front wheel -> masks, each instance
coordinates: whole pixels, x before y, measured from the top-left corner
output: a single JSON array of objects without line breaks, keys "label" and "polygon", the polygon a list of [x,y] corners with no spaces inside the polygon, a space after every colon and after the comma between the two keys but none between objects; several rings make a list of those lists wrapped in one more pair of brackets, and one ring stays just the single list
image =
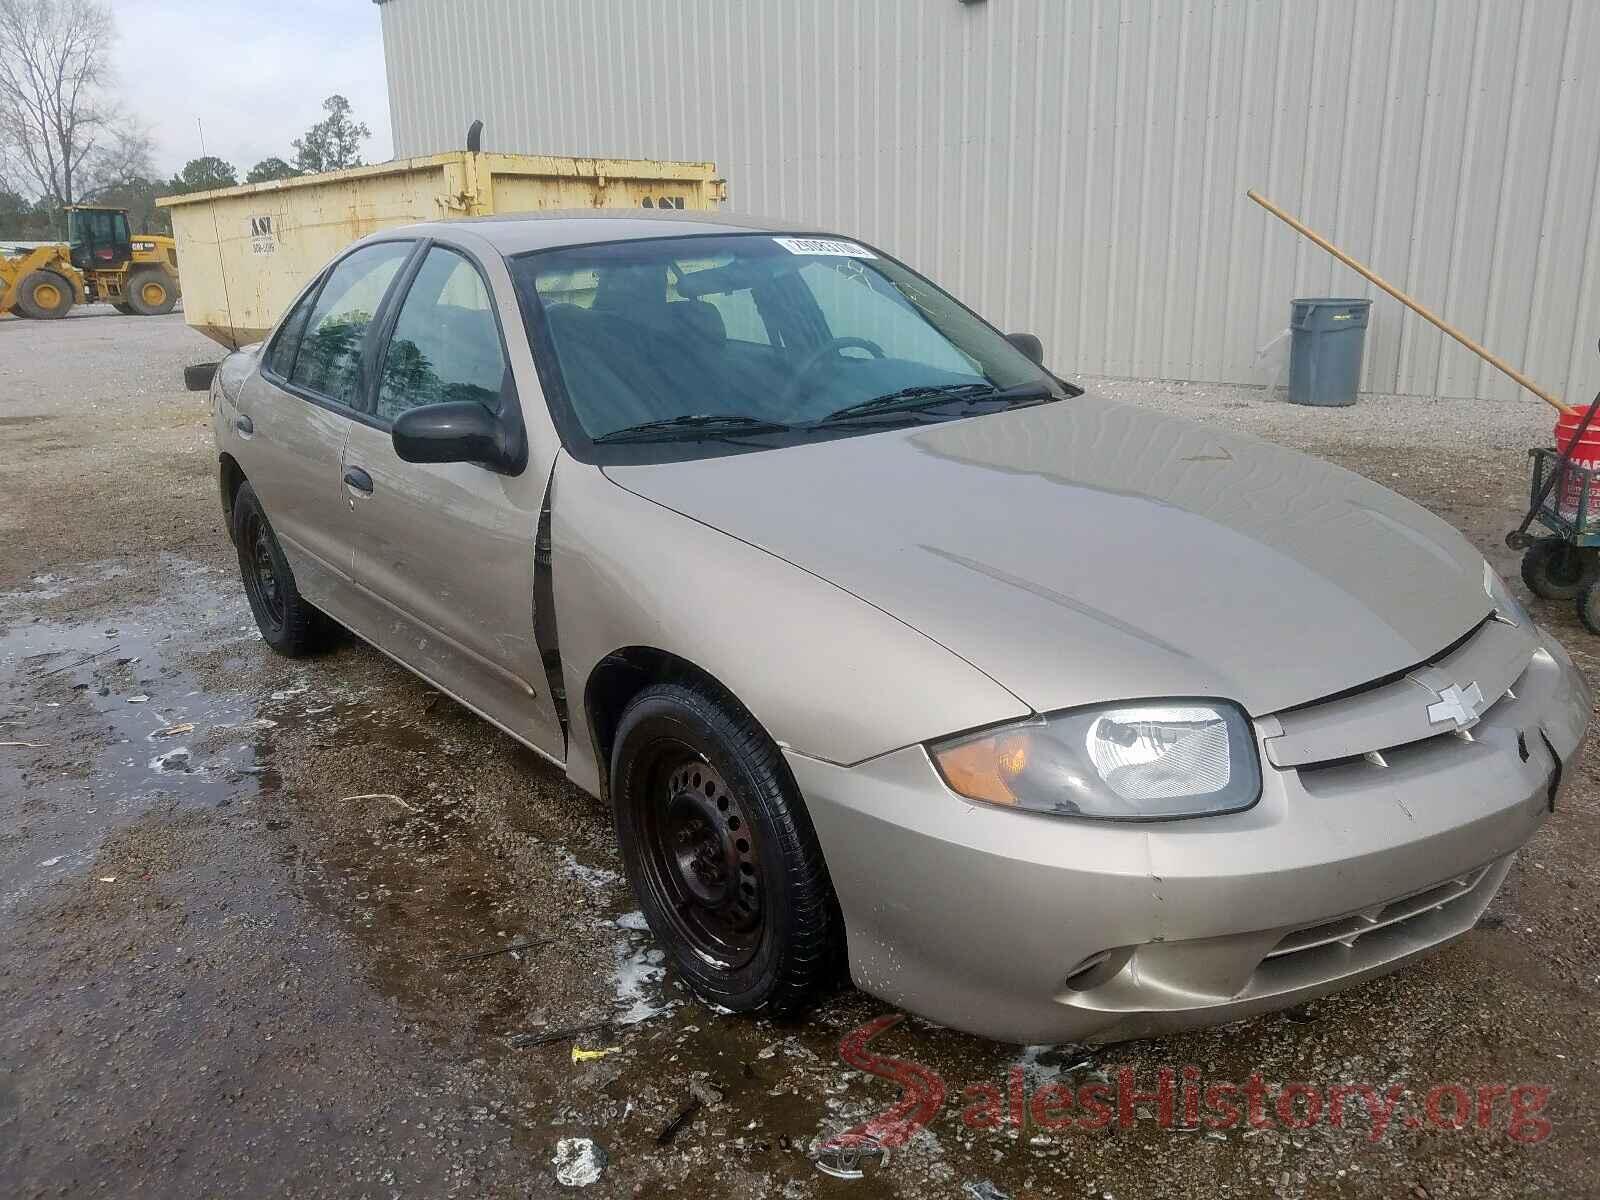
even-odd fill
[{"label": "front wheel", "polygon": [[1539,540],[1527,549],[1522,560],[1521,573],[1524,581],[1533,593],[1547,600],[1569,600],[1577,597],[1591,574],[1589,556],[1563,540],[1553,537]]},{"label": "front wheel", "polygon": [[627,706],[619,725],[612,759],[611,790],[620,850],[636,895],[650,927],[694,992],[708,1003],[739,1012],[791,1013],[803,1007],[837,978],[843,939],[842,921],[815,831],[777,747],[750,715],[707,687],[673,683],[648,687]]},{"label": "front wheel", "polygon": [[273,650],[288,657],[300,657],[324,648],[330,640],[331,623],[301,596],[291,570],[252,485],[247,482],[240,485],[233,504],[233,536],[247,598],[262,637]]},{"label": "front wheel", "polygon": [[72,286],[64,277],[51,270],[40,270],[31,273],[21,281],[16,306],[18,311],[33,319],[53,319],[65,316],[72,305],[74,297]]}]

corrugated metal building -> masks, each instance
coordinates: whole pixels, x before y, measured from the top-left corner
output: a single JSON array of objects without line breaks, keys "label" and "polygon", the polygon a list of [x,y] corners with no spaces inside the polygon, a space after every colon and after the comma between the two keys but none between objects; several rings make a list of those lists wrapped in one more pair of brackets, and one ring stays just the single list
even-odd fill
[{"label": "corrugated metal building", "polygon": [[[1038,331],[1057,370],[1116,376],[1266,383],[1273,372],[1256,353],[1285,327],[1293,295],[1375,295],[1375,290],[1242,197],[1254,185],[1554,390],[1576,396],[1600,384],[1600,187],[1600,4],[1587,0],[630,0],[380,0],[397,155],[457,147],[471,118],[486,120],[485,149],[585,155],[716,160],[729,182],[731,207],[855,233],[926,271],[1003,327]],[[1510,398],[1516,387],[1378,292],[1364,378],[1367,391]]]}]

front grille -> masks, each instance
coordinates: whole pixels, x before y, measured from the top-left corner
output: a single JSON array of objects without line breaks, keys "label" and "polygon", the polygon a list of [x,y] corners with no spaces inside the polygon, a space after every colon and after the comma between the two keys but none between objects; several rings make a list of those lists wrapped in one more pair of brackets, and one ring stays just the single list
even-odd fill
[{"label": "front grille", "polygon": [[1509,868],[1509,859],[1500,859],[1416,893],[1285,934],[1254,970],[1249,991],[1266,993],[1298,987],[1314,981],[1340,978],[1420,952],[1471,929],[1486,908]]},{"label": "front grille", "polygon": [[1265,956],[1266,960],[1337,945],[1347,950],[1354,949],[1359,940],[1422,915],[1443,910],[1477,888],[1490,868],[1487,865],[1410,896],[1365,909],[1339,919],[1296,931],[1287,935]]},{"label": "front grille", "polygon": [[1488,718],[1497,704],[1512,696],[1538,645],[1528,630],[1490,618],[1437,656],[1403,673],[1367,687],[1277,713],[1274,718],[1281,730],[1264,739],[1265,754],[1272,766],[1310,771],[1354,764],[1393,765],[1393,755],[1425,750],[1441,738],[1455,738],[1459,733],[1455,726],[1430,719],[1428,710],[1452,684],[1466,690],[1475,685],[1483,698],[1477,720]]}]

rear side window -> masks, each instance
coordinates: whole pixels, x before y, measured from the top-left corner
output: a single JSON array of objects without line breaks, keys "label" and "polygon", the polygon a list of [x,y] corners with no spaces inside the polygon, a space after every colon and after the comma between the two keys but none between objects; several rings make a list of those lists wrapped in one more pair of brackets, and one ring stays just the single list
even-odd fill
[{"label": "rear side window", "polygon": [[292,371],[297,351],[318,292],[317,287],[312,287],[301,299],[282,324],[268,354],[267,361],[268,370],[279,377],[288,379]]},{"label": "rear side window", "polygon": [[506,364],[488,290],[475,267],[464,256],[438,245],[430,249],[409,290],[394,325],[381,376],[376,415],[380,420],[392,421],[411,408],[449,402],[477,402],[496,409]]},{"label": "rear side window", "polygon": [[387,290],[412,249],[410,242],[374,244],[352,253],[335,267],[312,308],[289,379],[296,385],[342,405],[355,407],[358,400],[359,368],[365,334]]}]

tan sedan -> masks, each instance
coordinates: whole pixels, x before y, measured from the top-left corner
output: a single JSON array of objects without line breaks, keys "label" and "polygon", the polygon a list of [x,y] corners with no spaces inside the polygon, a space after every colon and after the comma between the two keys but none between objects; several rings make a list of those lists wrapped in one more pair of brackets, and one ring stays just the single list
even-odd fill
[{"label": "tan sedan", "polygon": [[733,1010],[793,1011],[848,969],[860,987],[945,1024],[1034,1043],[1136,1036],[1281,1007],[1390,969],[1471,929],[1524,843],[1555,804],[1588,722],[1590,694],[1578,671],[1454,528],[1360,476],[1272,445],[1105,400],[1049,374],[1037,338],[1002,334],[910,268],[856,240],[718,216],[649,213],[488,219],[391,229],[347,249],[310,284],[266,342],[225,360],[211,387],[222,497],[251,605],[268,644],[285,655],[311,653],[342,625],[539,752],[613,807],[621,852],[649,925],[698,995]]}]

